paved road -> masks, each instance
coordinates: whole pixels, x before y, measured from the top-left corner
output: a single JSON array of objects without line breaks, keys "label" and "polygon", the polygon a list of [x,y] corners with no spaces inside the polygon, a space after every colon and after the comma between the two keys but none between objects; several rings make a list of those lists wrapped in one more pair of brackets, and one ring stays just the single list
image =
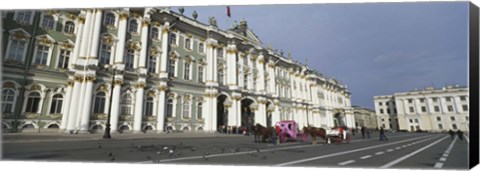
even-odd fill
[{"label": "paved road", "polygon": [[449,169],[468,169],[468,143],[465,139],[461,141],[457,138],[453,140],[445,134],[413,133],[390,133],[388,142],[371,139],[362,139],[357,133],[350,144],[321,144],[313,145],[309,144],[310,140],[305,143],[301,142],[291,142],[275,146],[269,143],[254,143],[252,136],[212,134],[197,134],[193,135],[183,134],[130,136],[126,135],[118,136],[111,140],[102,140],[91,135],[77,136],[53,136],[48,139],[39,140],[35,138],[30,138],[19,135],[15,136],[4,137],[3,148],[3,158],[9,160],[77,161],[145,163],[158,163],[206,164],[276,166],[341,167],[382,168],[409,168],[432,169],[436,168]]}]

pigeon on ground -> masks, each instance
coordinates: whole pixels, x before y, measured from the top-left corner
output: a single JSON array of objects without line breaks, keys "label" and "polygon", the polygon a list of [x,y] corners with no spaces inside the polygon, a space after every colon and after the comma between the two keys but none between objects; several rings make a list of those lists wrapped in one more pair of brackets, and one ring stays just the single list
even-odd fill
[{"label": "pigeon on ground", "polygon": [[110,157],[114,156],[113,155],[113,153],[111,152],[107,155]]},{"label": "pigeon on ground", "polygon": [[116,159],[114,157],[110,159],[110,161],[114,161]]},{"label": "pigeon on ground", "polygon": [[192,146],[191,151],[194,151],[192,152],[196,151],[195,147],[193,147]]}]

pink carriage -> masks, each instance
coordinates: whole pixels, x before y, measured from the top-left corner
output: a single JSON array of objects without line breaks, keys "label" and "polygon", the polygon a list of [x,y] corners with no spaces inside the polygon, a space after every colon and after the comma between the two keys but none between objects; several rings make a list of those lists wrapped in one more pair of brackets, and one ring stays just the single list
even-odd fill
[{"label": "pink carriage", "polygon": [[294,121],[281,121],[274,124],[280,128],[280,133],[279,135],[281,144],[287,140],[296,140],[300,139],[301,141],[305,142],[307,138],[307,135],[300,132],[298,126],[298,124]]}]

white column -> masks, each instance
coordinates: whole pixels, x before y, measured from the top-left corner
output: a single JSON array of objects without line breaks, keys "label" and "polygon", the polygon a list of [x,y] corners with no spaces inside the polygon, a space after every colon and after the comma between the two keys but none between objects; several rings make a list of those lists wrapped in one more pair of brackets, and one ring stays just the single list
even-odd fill
[{"label": "white column", "polygon": [[261,94],[265,94],[265,69],[264,64],[265,66],[265,60],[263,54],[260,54],[258,57],[257,67],[259,76],[257,80],[257,92],[260,92]]},{"label": "white column", "polygon": [[327,126],[330,128],[334,126],[333,115],[331,110],[329,109],[327,109],[326,112]]},{"label": "white column", "polygon": [[94,22],[92,37],[92,41],[90,45],[90,49],[91,49],[90,53],[90,57],[97,58],[100,39],[100,30],[102,26],[101,24],[102,18],[102,13],[101,9],[96,9],[95,17]]},{"label": "white column", "polygon": [[118,128],[119,111],[120,95],[122,81],[120,80],[115,80],[114,83],[113,93],[112,102],[111,107],[112,105],[111,112],[111,116],[110,120],[111,126],[111,130],[112,132],[116,132]]},{"label": "white column", "polygon": [[207,40],[207,46],[206,53],[207,51],[206,58],[207,65],[206,72],[206,83],[210,83],[214,81],[214,77],[213,75],[214,71],[212,71],[216,69],[216,66],[214,66],[214,46],[215,46],[211,40]]},{"label": "white column", "polygon": [[236,126],[237,120],[236,122],[237,116],[237,106],[238,108],[236,101],[237,100],[232,99],[231,107],[228,108],[228,126]]},{"label": "white column", "polygon": [[76,117],[78,113],[77,108],[78,110],[78,105],[75,105],[79,103],[80,90],[81,82],[83,81],[81,77],[75,76],[74,80],[73,90],[71,100],[70,106],[69,112],[67,129],[67,133],[75,130],[76,122]]},{"label": "white column", "polygon": [[93,82],[95,78],[96,77],[87,77],[86,89],[85,94],[83,94],[84,97],[82,119],[81,118],[80,130],[81,132],[86,133],[89,129],[89,125],[91,110],[92,99],[93,89]]},{"label": "white column", "polygon": [[[277,121],[278,123],[281,119],[280,116],[279,105],[277,105],[275,104],[274,108],[274,112],[272,114],[272,126],[274,126]],[[273,103],[272,105],[274,105]]]},{"label": "white column", "polygon": [[118,41],[115,54],[115,58],[114,63],[123,63],[123,59],[125,47],[126,35],[126,31],[128,14],[126,13],[120,13],[119,16],[119,21],[117,37],[118,35]]},{"label": "white column", "polygon": [[139,133],[141,132],[142,118],[144,98],[144,90],[145,84],[143,83],[138,83],[136,86],[137,90],[136,91],[135,106],[134,117],[133,132],[135,133]]},{"label": "white column", "polygon": [[[140,57],[138,67],[141,68],[145,68],[146,64],[147,54],[147,48],[148,36],[149,22],[147,18],[146,20],[144,20],[142,24],[141,37],[141,44]],[[160,62],[159,60],[158,62]]]},{"label": "white column", "polygon": [[236,63],[236,51],[237,53],[236,46],[233,44],[229,44],[227,48],[227,84],[230,88],[231,89],[237,89],[238,86],[237,81],[237,69],[238,65]]},{"label": "white column", "polygon": [[258,109],[255,113],[255,124],[258,124],[256,123],[263,125],[261,126],[266,126],[266,106],[264,102],[260,102],[259,100]]},{"label": "white column", "polygon": [[68,120],[69,114],[69,109],[71,105],[70,102],[72,96],[73,86],[74,82],[72,80],[68,80],[67,85],[67,90],[65,96],[65,102],[62,106],[62,120],[60,126],[60,131],[64,131],[67,127]]},{"label": "white column", "polygon": [[235,102],[237,106],[236,111],[237,111],[236,114],[236,122],[237,120],[236,125],[238,129],[241,125],[242,117],[241,119],[242,114],[241,103],[240,99],[233,101]]},{"label": "white column", "polygon": [[215,96],[211,98],[211,116],[212,114],[210,124],[211,124],[211,128],[212,130],[216,130],[217,128],[217,100],[216,96]]},{"label": "white column", "polygon": [[203,110],[202,113],[204,120],[204,127],[203,127],[206,132],[212,131],[211,128],[210,124],[211,112],[210,110],[211,106],[210,106],[211,104],[210,99],[207,94],[207,96],[204,97],[204,102],[202,110]]},{"label": "white column", "polygon": [[[91,10],[87,10],[86,15],[84,28],[86,28],[81,31],[83,31],[81,39],[82,39],[81,42],[80,50],[79,54],[79,58],[86,58],[88,54],[89,48],[88,49],[89,38],[89,34],[90,30],[89,29],[92,22],[92,17]],[[77,37],[77,39],[80,39],[80,37]]]},{"label": "white column", "polygon": [[276,76],[274,70],[274,66],[273,62],[271,63],[268,64],[269,79],[270,77],[269,82],[270,86],[269,87],[269,93],[272,95],[278,94],[279,93],[275,93],[276,88],[275,84],[276,86]]},{"label": "white column", "polygon": [[81,84],[80,93],[78,105],[79,105],[78,113],[75,124],[75,130],[78,132],[80,128],[82,117],[84,109],[83,107],[85,96],[82,96],[85,94],[86,84],[86,77],[81,76],[84,81]]},{"label": "white column", "polygon": [[165,109],[166,95],[165,88],[162,88],[161,86],[160,90],[158,104],[157,120],[157,124],[156,129],[157,129],[157,133],[160,133],[164,131],[164,127],[165,115],[166,111]]},{"label": "white column", "polygon": [[[162,51],[160,60],[158,61],[160,64],[160,78],[168,78],[167,68],[168,54],[168,45],[169,39],[168,41],[169,33],[169,22],[165,22],[165,23],[163,26],[163,28],[161,34],[160,33],[161,37],[162,45],[161,44]],[[162,128],[163,130],[163,127]]]},{"label": "white column", "polygon": [[81,41],[83,36],[83,29],[85,20],[86,19],[82,17],[78,17],[78,20],[76,28],[77,33],[75,42],[75,46],[74,46],[72,58],[69,61],[69,69],[73,69],[73,64],[75,64],[79,55],[81,45]]}]

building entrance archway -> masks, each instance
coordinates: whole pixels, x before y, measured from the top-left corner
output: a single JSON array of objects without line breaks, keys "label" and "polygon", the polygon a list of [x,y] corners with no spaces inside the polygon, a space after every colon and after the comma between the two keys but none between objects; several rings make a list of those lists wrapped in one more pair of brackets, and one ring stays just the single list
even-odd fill
[{"label": "building entrance archway", "polygon": [[217,129],[223,126],[224,126],[225,128],[228,123],[228,111],[225,105],[225,104],[227,101],[227,96],[223,94],[217,97],[217,119],[216,123],[217,123],[216,127]]},{"label": "building entrance archway", "polygon": [[345,122],[344,121],[344,114],[340,113],[336,113],[335,115],[334,113],[334,125],[337,126],[346,126]]},{"label": "building entrance archway", "polygon": [[254,118],[255,114],[253,110],[251,109],[251,105],[255,102],[251,99],[246,98],[246,99],[241,100],[241,126],[247,130],[250,131],[254,124]]}]

